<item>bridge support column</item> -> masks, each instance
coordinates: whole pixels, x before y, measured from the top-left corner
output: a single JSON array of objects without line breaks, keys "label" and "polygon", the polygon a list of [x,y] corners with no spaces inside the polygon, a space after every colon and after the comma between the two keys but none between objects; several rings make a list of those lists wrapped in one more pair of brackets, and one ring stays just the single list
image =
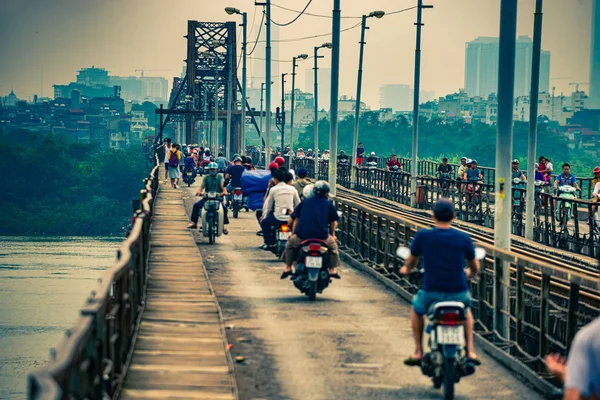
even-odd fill
[{"label": "bridge support column", "polygon": [[[511,163],[513,143],[513,110],[517,11],[517,0],[502,0],[500,13],[498,103],[496,150],[495,215],[494,242],[496,247],[509,251],[511,242],[512,197]],[[510,321],[507,315],[501,311],[508,312],[510,308],[510,271],[508,263],[496,259],[495,265],[494,294],[494,329],[505,338],[510,338]]]}]

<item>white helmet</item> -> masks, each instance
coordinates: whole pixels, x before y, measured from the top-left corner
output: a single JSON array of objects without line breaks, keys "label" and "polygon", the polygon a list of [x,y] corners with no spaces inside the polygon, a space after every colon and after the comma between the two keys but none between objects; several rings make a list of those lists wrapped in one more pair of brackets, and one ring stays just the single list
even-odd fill
[{"label": "white helmet", "polygon": [[312,149],[308,149],[308,152],[312,152],[313,150]]},{"label": "white helmet", "polygon": [[303,197],[303,198],[308,199],[306,198],[311,198],[313,194],[313,191],[314,185],[312,184],[305,186],[302,193]]},{"label": "white helmet", "polygon": [[375,152],[371,152],[370,155],[372,156],[376,156],[376,153]]}]

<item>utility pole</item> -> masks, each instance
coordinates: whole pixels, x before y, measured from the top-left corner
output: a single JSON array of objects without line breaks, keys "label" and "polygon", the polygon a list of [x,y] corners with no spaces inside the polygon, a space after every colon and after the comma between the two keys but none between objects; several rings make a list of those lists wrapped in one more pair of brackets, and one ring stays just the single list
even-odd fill
[{"label": "utility pole", "polygon": [[265,82],[262,82],[261,85],[260,107],[260,128],[259,139],[262,138],[263,130],[263,103],[264,99],[263,98],[263,94],[264,90]]},{"label": "utility pole", "polygon": [[296,61],[298,59],[307,59],[309,55],[305,54],[301,54],[296,57],[293,57],[292,76],[292,84],[291,105],[290,128],[290,147],[292,150],[293,144],[293,136],[294,124],[295,102],[295,84],[296,66],[297,68]]},{"label": "utility pole", "polygon": [[433,8],[433,5],[423,5],[423,0],[418,0],[417,14],[416,31],[415,69],[414,75],[413,114],[412,154],[411,175],[411,206],[416,207],[416,187],[418,171],[417,165],[418,161],[418,129],[419,107],[420,75],[421,47],[421,29],[424,24],[422,22],[422,10],[425,8]]},{"label": "utility pole", "polygon": [[315,156],[313,164],[314,165],[315,177],[318,172],[319,159],[318,128],[318,124],[319,120],[318,115],[319,110],[318,107],[318,59],[325,56],[318,56],[318,50],[321,48],[332,48],[332,43],[328,42],[323,44],[320,46],[314,46],[314,92],[313,96],[314,108],[314,152]]},{"label": "utility pole", "polygon": [[[494,246],[506,250],[510,250],[511,234],[511,219],[512,197],[511,162],[513,143],[513,112],[516,38],[517,10],[517,0],[501,0],[500,13],[499,57],[498,99],[496,149],[495,213]],[[497,259],[495,265],[495,271],[494,304],[500,305],[497,310],[509,311],[510,302],[510,273],[509,264]],[[510,322],[506,315],[497,311],[494,315],[494,329],[505,338],[510,338]]]},{"label": "utility pole", "polygon": [[354,127],[354,132],[351,156],[351,183],[356,181],[356,172],[355,170],[357,166],[356,161],[356,152],[358,141],[360,114],[361,95],[362,83],[363,63],[365,36],[365,31],[370,28],[366,26],[366,22],[367,18],[372,17],[382,18],[386,13],[383,11],[375,11],[367,15],[362,16],[360,45],[358,70],[356,99]]},{"label": "utility pole", "polygon": [[219,75],[218,68],[219,60],[218,55],[215,50],[214,54],[215,64],[215,86],[214,84],[215,92],[215,103],[214,107],[215,115],[215,128],[213,132],[211,146],[211,151],[218,154],[219,140],[219,121],[218,114],[219,110],[218,99],[219,101],[218,94],[218,85],[219,87],[218,81]]},{"label": "utility pole", "polygon": [[330,192],[332,196],[336,196],[337,166],[337,150],[338,120],[339,92],[339,73],[340,51],[341,0],[334,0],[334,5],[332,15],[332,51],[331,74],[331,87],[330,110],[330,150],[331,154],[329,162],[329,180]]},{"label": "utility pole", "polygon": [[543,0],[536,0],[536,7],[534,17],[534,24],[532,62],[531,88],[530,99],[530,111],[528,151],[527,179],[526,206],[525,237],[530,240],[534,240],[534,213],[535,191],[535,166],[537,142],[537,123],[538,111],[539,83],[542,31],[542,15]]},{"label": "utility pole", "polygon": [[266,28],[266,74],[265,72],[266,80],[266,97],[265,101],[266,117],[265,147],[265,167],[271,162],[271,86],[269,83],[271,79],[271,5],[270,0],[267,0],[263,3],[254,2],[256,6],[266,6],[266,22],[265,20]]},{"label": "utility pole", "polygon": [[[234,106],[233,99],[233,74],[234,58],[232,52],[232,46],[229,42],[227,46],[228,58],[228,87],[226,99],[227,103],[227,129],[224,154],[227,160],[231,160],[232,153],[231,152],[231,147],[232,125],[231,121],[232,117],[232,107]],[[218,156],[218,150],[217,153]]]}]

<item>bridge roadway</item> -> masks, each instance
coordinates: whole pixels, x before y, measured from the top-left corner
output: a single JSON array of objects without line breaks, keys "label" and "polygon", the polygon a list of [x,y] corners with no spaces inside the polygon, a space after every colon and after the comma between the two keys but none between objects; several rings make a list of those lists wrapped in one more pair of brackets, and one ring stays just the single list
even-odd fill
[{"label": "bridge roadway", "polygon": [[[335,282],[313,303],[295,289],[290,281],[281,281],[279,277],[282,265],[272,254],[258,249],[263,239],[255,235],[258,227],[254,214],[242,212],[239,219],[231,219],[230,235],[219,237],[213,246],[196,231],[194,236],[225,319],[227,339],[233,346],[230,351],[233,357],[245,357],[234,366],[240,399],[405,399],[441,398],[441,392],[432,388],[429,378],[423,376],[418,368],[405,367],[402,362],[413,351],[408,304],[388,289],[364,274],[345,265],[341,269],[342,279]],[[475,375],[464,379],[457,386],[457,399],[537,399],[541,396],[480,350],[479,354],[483,363]],[[174,190],[161,185],[161,192],[170,191],[181,196],[189,214],[199,182],[192,187]],[[185,223],[177,212],[173,217],[180,225]],[[189,254],[191,261],[197,256]]]}]

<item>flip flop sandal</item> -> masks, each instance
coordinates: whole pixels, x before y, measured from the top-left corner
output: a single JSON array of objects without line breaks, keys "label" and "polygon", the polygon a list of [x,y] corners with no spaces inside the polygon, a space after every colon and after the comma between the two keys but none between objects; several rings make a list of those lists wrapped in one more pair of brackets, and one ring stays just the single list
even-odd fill
[{"label": "flip flop sandal", "polygon": [[404,361],[404,364],[408,366],[420,366],[422,362],[422,359],[417,359],[410,357]]}]

